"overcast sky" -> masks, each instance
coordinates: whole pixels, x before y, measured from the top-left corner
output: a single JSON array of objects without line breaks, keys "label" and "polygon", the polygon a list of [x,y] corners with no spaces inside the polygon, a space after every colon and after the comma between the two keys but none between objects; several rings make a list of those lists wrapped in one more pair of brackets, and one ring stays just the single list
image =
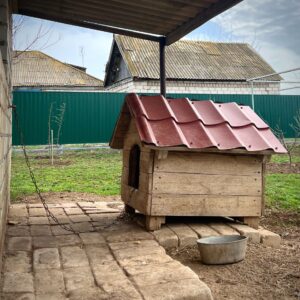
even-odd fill
[{"label": "overcast sky", "polygon": [[[191,39],[233,42],[246,42],[252,45],[259,54],[277,71],[300,67],[300,0],[245,0],[233,8],[215,18],[185,37]],[[33,36],[35,36],[42,22],[43,30],[51,32],[33,46],[36,50],[40,50],[64,62],[80,65],[84,64],[88,73],[102,79],[104,78],[105,66],[108,58],[112,40],[112,34],[82,28],[26,17],[22,27],[17,33],[14,45],[16,49],[22,49],[29,44]],[[284,76],[287,80],[300,81],[300,71]],[[288,91],[294,94],[300,94],[300,89]],[[287,88],[286,84],[281,88]],[[48,47],[44,48],[45,43]]]}]

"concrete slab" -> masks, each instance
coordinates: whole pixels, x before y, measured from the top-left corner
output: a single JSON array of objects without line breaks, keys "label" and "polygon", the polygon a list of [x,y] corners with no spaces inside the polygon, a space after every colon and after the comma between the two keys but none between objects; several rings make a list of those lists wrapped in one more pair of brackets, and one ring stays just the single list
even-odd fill
[{"label": "concrete slab", "polygon": [[64,277],[65,279],[67,292],[70,293],[70,292],[78,289],[82,289],[86,288],[87,289],[91,287],[95,287],[94,278],[92,274],[91,269],[87,266],[88,267],[69,268],[64,270]]},{"label": "concrete slab", "polygon": [[179,240],[179,248],[183,248],[189,246],[194,246],[196,245],[196,241],[198,238],[197,234],[188,226],[184,224],[168,224],[167,226],[176,234]]},{"label": "concrete slab", "polygon": [[243,224],[233,223],[228,223],[228,225],[232,227],[240,233],[240,234],[248,237],[250,242],[256,243],[260,243],[260,235],[259,231],[253,228]]},{"label": "concrete slab", "polygon": [[4,272],[7,273],[27,273],[31,272],[31,261],[29,253],[25,251],[18,251],[16,252],[10,253],[6,255],[4,263]]},{"label": "concrete slab", "polygon": [[40,249],[34,250],[33,257],[33,265],[35,272],[36,270],[53,269],[59,269],[61,266],[58,249],[56,248],[44,248]]},{"label": "concrete slab", "polygon": [[34,291],[33,281],[33,277],[31,273],[4,273],[3,287],[2,291],[5,293],[33,293]]},{"label": "concrete slab", "polygon": [[145,286],[141,287],[140,290],[145,300],[180,300],[184,299],[195,300],[212,300],[213,298],[210,290],[207,285],[198,279],[190,279],[186,280],[183,280],[164,283],[155,285]]},{"label": "concrete slab", "polygon": [[97,287],[93,287],[95,288],[89,287],[91,288],[86,288],[73,290],[68,293],[68,299],[71,300],[107,300],[111,299],[110,295],[105,292],[99,288]]},{"label": "concrete slab", "polygon": [[30,232],[29,229],[31,229],[27,226],[21,225],[22,226],[16,225],[10,225],[6,227],[8,228],[7,229],[6,234],[9,236],[22,237],[26,236],[30,236]]},{"label": "concrete slab", "polygon": [[48,225],[32,225],[30,228],[31,237],[32,236],[47,236],[52,235],[50,228],[50,226]]},{"label": "concrete slab", "polygon": [[87,256],[85,252],[81,247],[77,246],[69,246],[61,248],[61,254],[62,264],[64,268],[68,268],[83,267],[90,265],[89,264]]},{"label": "concrete slab", "polygon": [[30,237],[24,236],[26,237],[12,237],[8,239],[8,245],[7,249],[9,252],[22,251],[31,251],[32,247],[32,238]]},{"label": "concrete slab", "polygon": [[34,236],[32,240],[33,245],[33,249],[44,248],[56,248],[58,245],[56,237],[52,236]]},{"label": "concrete slab", "polygon": [[193,223],[189,224],[190,228],[196,232],[199,238],[202,238],[210,236],[218,236],[219,234],[218,232],[209,226],[205,224]]},{"label": "concrete slab", "polygon": [[1,295],[1,300],[36,300],[36,298],[34,294],[32,293],[6,293]]},{"label": "concrete slab", "polygon": [[215,222],[217,223],[210,223],[208,224],[212,229],[216,231],[221,235],[240,235],[238,231],[235,229],[229,226],[225,223],[220,223]]},{"label": "concrete slab", "polygon": [[159,230],[155,231],[152,233],[154,236],[157,242],[163,247],[168,250],[176,248],[178,248],[179,244],[179,240],[177,235],[169,228],[165,226],[164,226]]},{"label": "concrete slab", "polygon": [[1,299],[12,300],[58,300],[62,299],[79,300],[90,300],[107,299],[111,300],[154,299],[212,299],[210,290],[198,277],[192,270],[167,255],[165,249],[179,248],[195,246],[198,237],[222,234],[243,234],[249,236],[253,242],[261,242],[267,246],[280,247],[280,236],[263,229],[255,230],[245,225],[222,222],[215,224],[167,224],[159,230],[152,233],[147,232],[133,221],[118,219],[120,209],[124,206],[113,202],[100,204],[87,201],[78,205],[74,203],[62,203],[50,205],[52,210],[58,219],[77,230],[78,234],[65,230],[42,215],[44,210],[40,204],[31,205],[29,218],[25,205],[12,208],[11,217],[24,225],[8,226],[7,236],[6,255],[4,262]]},{"label": "concrete slab", "polygon": [[79,235],[83,243],[83,244],[87,245],[90,244],[94,244],[105,243],[105,239],[104,238],[100,233],[96,232],[88,232],[86,233],[80,233]]},{"label": "concrete slab", "polygon": [[258,230],[260,234],[261,239],[261,243],[266,246],[274,248],[279,248],[281,243],[281,237],[277,234],[262,228],[261,226]]},{"label": "concrete slab", "polygon": [[55,292],[56,293],[64,293],[65,289],[63,274],[61,270],[49,269],[45,270],[37,270],[34,277],[35,287],[36,294],[50,294]]}]

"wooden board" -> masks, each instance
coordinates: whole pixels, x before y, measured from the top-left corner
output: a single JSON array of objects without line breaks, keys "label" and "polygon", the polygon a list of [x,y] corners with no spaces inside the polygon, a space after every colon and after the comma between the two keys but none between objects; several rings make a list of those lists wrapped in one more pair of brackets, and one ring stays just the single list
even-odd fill
[{"label": "wooden board", "polygon": [[[152,174],[150,173],[146,173],[140,172],[139,181],[139,190],[147,193],[151,193],[152,189]],[[129,169],[125,167],[123,168],[122,177],[122,184],[124,184],[128,185],[128,175]]]},{"label": "wooden board", "polygon": [[135,189],[125,184],[122,184],[121,189],[121,197],[123,202],[134,208],[143,214],[148,215],[150,214],[151,198],[151,194],[138,190]]},{"label": "wooden board", "polygon": [[161,193],[178,194],[217,195],[249,195],[260,196],[262,191],[261,180],[261,176],[217,175],[196,174],[182,173],[159,173],[155,172],[153,175],[153,194]]},{"label": "wooden board", "polygon": [[163,160],[159,159],[157,155],[155,158],[154,167],[155,172],[199,173],[204,174],[212,174],[247,175],[254,175],[261,174],[262,157],[237,155],[200,153],[178,152],[169,152],[167,159]]},{"label": "wooden board", "polygon": [[[153,165],[154,151],[148,152],[143,151],[143,147],[141,150],[140,159],[140,171],[144,173],[153,173]],[[123,150],[123,167],[129,168],[129,162],[130,150]]]},{"label": "wooden board", "polygon": [[228,196],[206,195],[185,195],[163,194],[153,194],[152,198],[151,215],[158,216],[164,215],[175,216],[231,216],[229,217],[238,216],[261,216],[261,197],[257,196]]}]

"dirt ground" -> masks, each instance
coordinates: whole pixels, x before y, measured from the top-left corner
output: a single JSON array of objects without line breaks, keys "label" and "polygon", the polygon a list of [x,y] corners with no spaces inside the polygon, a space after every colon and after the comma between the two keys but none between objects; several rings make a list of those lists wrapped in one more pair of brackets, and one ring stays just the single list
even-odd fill
[{"label": "dirt ground", "polygon": [[273,299],[300,299],[300,215],[284,213],[268,210],[261,223],[264,227],[281,235],[283,241],[280,249],[274,249],[266,247],[260,244],[248,244],[247,252],[245,260],[236,264],[220,266],[210,266],[202,264],[197,247],[180,252],[174,252],[170,255],[188,266],[198,274],[201,280],[208,284],[216,300],[225,299],[230,299],[234,300],[243,299],[254,299],[258,300]]},{"label": "dirt ground", "polygon": [[290,174],[300,174],[300,163],[292,163],[291,165],[288,163],[268,163],[267,166],[267,172],[270,173]]}]

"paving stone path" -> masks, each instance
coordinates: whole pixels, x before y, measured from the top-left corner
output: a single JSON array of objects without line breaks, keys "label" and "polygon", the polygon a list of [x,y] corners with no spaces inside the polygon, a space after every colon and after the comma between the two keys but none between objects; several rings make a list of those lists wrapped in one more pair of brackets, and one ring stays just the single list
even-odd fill
[{"label": "paving stone path", "polygon": [[191,269],[174,260],[166,254],[165,249],[178,248],[195,245],[197,238],[211,235],[242,234],[248,235],[253,242],[262,242],[269,246],[279,247],[281,237],[262,229],[256,230],[244,225],[232,223],[211,223],[207,224],[191,223],[183,224],[171,223],[160,230],[152,233],[147,232],[135,222],[117,219],[124,205],[119,202],[80,202],[74,203],[49,204],[49,208],[61,223],[71,225],[79,234],[72,233],[49,221],[41,204],[31,204],[27,207],[23,204],[15,204],[10,207],[6,241],[6,251],[3,266],[3,273],[1,277],[1,300],[58,300],[65,299],[76,300],[117,299],[123,300],[130,299],[212,299],[210,290]]}]

